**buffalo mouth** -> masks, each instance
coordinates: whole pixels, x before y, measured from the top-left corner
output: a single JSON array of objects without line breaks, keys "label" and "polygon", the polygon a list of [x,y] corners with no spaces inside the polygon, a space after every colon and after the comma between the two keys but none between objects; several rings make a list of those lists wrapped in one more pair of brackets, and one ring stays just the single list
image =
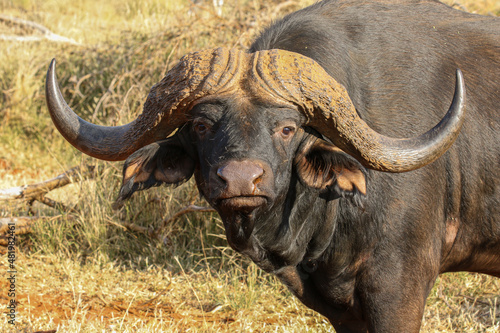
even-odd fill
[{"label": "buffalo mouth", "polygon": [[265,207],[268,203],[268,198],[264,196],[254,195],[243,195],[218,199],[216,208],[219,212],[222,218],[224,225],[228,242],[232,248],[239,252],[258,259],[259,257],[255,251],[252,239],[252,235],[256,219],[257,212],[261,207]]},{"label": "buffalo mouth", "polygon": [[226,212],[235,212],[249,214],[253,212],[257,209],[266,205],[268,201],[267,197],[258,195],[253,195],[249,196],[236,196],[217,200],[217,205],[222,210]]}]

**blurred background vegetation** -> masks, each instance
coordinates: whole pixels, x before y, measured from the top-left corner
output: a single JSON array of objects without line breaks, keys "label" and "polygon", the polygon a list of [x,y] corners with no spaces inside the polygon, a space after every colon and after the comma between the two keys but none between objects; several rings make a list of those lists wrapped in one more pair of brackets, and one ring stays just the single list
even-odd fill
[{"label": "blurred background vegetation", "polygon": [[[76,113],[88,120],[103,125],[125,124],[137,116],[150,89],[182,55],[199,49],[220,46],[247,48],[257,33],[277,18],[311,4],[313,0],[243,0],[225,1],[221,8],[214,8],[213,1],[164,0],[0,0],[0,189],[48,179],[76,165],[95,164],[101,170],[95,179],[71,185],[50,194],[52,198],[76,209],[69,214],[36,203],[32,208],[34,215],[52,217],[34,225],[34,232],[21,238],[18,244],[20,255],[18,264],[27,277],[19,282],[27,291],[56,293],[67,287],[68,274],[85,289],[81,295],[94,295],[104,287],[94,280],[135,284],[134,272],[138,272],[152,289],[150,296],[131,293],[130,297],[156,297],[159,291],[150,286],[170,282],[172,301],[176,308],[207,313],[217,308],[217,313],[231,315],[231,326],[211,323],[206,317],[186,326],[175,320],[164,325],[159,316],[130,323],[127,314],[122,314],[122,325],[116,326],[109,321],[93,321],[76,313],[89,308],[74,305],[67,321],[47,319],[36,312],[20,312],[19,321],[24,330],[51,329],[58,325],[62,331],[142,330],[183,331],[191,328],[197,331],[272,331],[295,332],[332,330],[324,318],[301,306],[275,278],[260,271],[250,262],[228,248],[220,218],[214,213],[188,214],[168,224],[158,240],[122,227],[123,220],[148,228],[155,228],[189,203],[205,206],[192,181],[176,189],[159,188],[137,194],[119,211],[111,208],[121,182],[121,163],[97,162],[81,154],[63,139],[53,125],[45,106],[44,83],[47,67],[52,58],[57,58],[57,73],[63,94]],[[461,273],[446,275],[440,279],[429,299],[423,332],[498,332],[500,328],[499,281],[483,276]],[[485,15],[500,15],[499,0],[446,0],[447,5]],[[37,28],[8,19],[12,17],[40,24],[55,34],[69,38],[64,42],[49,41]],[[6,203],[0,209],[0,218],[26,215],[26,204]],[[129,284],[117,289],[111,282],[106,292],[109,302],[121,300],[117,290],[132,289]],[[44,272],[53,272],[54,279],[43,276]],[[30,36],[40,41],[20,41]],[[72,273],[57,274],[62,269]],[[195,302],[184,299],[189,295]]]}]

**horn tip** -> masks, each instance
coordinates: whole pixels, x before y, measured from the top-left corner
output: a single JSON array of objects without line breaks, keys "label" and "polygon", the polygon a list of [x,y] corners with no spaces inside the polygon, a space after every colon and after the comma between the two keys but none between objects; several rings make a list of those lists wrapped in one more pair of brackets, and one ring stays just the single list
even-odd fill
[{"label": "horn tip", "polygon": [[46,81],[47,85],[50,81],[54,81],[55,79],[55,74],[56,58],[53,58],[50,63],[49,66],[46,77]]},{"label": "horn tip", "polygon": [[56,58],[53,58],[50,63],[49,66],[49,71],[53,71],[55,68],[56,62]]},{"label": "horn tip", "polygon": [[457,68],[456,71],[456,75],[457,85],[461,87],[464,87],[464,80],[463,71],[462,73],[461,69]]},{"label": "horn tip", "polygon": [[454,99],[455,97],[458,101],[456,102],[459,102],[461,111],[463,112],[463,106],[465,102],[465,94],[466,96],[465,89],[465,85],[463,72],[458,68],[457,67],[456,74],[455,94]]}]

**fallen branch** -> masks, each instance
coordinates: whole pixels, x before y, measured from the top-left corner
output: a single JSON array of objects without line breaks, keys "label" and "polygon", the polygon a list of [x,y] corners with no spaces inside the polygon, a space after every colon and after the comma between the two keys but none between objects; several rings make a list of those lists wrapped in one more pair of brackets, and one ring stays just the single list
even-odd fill
[{"label": "fallen branch", "polygon": [[12,217],[10,218],[0,218],[0,234],[3,234],[7,232],[10,226],[15,226],[15,231],[16,235],[25,234],[30,232],[32,224],[37,221],[47,219],[47,217]]},{"label": "fallen branch", "polygon": [[[86,166],[76,167],[69,170],[52,179],[43,182],[6,189],[0,189],[0,200],[8,201],[17,200],[21,200],[26,202],[31,206],[34,201],[38,201],[55,209],[62,211],[73,211],[62,204],[46,197],[45,195],[53,190],[67,185],[71,183],[89,178],[93,178],[97,173],[96,166]],[[156,229],[140,226],[132,222],[125,221],[115,222],[109,218],[108,223],[136,232],[144,234],[153,239],[159,239],[165,227],[183,215],[193,212],[216,212],[213,208],[194,205],[194,200],[189,204],[169,217],[162,220],[161,224]],[[0,246],[7,246],[7,233],[11,225],[15,225],[15,234],[20,235],[30,233],[35,222],[48,219],[52,217],[34,216],[21,216],[23,217],[0,218]],[[147,205],[161,201],[161,198],[156,197],[148,201]],[[145,208],[144,206],[140,211],[135,214],[134,221],[140,216]]]},{"label": "fallen branch", "polygon": [[[34,201],[38,201],[60,211],[72,211],[64,205],[44,196],[49,192],[55,189],[63,187],[71,183],[95,176],[96,167],[87,165],[80,167],[76,167],[69,170],[52,179],[40,183],[5,189],[0,189],[0,200],[8,201],[19,200],[27,202],[30,208]],[[39,216],[22,216],[20,217],[0,218],[0,246],[6,246],[8,243],[7,234],[9,230],[9,226],[15,226],[15,235],[20,235],[30,233],[35,222],[41,221],[49,219],[49,217]]]},{"label": "fallen branch", "polygon": [[480,299],[477,297],[473,297],[466,295],[458,294],[457,297],[464,298],[468,299],[473,302],[473,306],[474,305],[477,303],[481,304],[485,306],[491,306],[491,304],[490,303]]},{"label": "fallen branch", "polygon": [[74,40],[54,33],[44,26],[35,22],[21,19],[0,14],[0,21],[6,22],[33,29],[37,30],[43,34],[40,36],[35,36],[33,35],[29,36],[7,35],[0,35],[0,40],[21,41],[39,41],[44,39],[56,42],[70,43],[71,44],[77,45],[81,44]]},{"label": "fallen branch", "polygon": [[151,236],[152,232],[153,229],[137,225],[133,223],[126,221],[124,221],[116,222],[110,219],[107,222],[122,228],[149,236]]},{"label": "fallen branch", "polygon": [[[18,235],[30,233],[32,229],[32,224],[36,221],[46,219],[43,217],[15,217],[11,218],[0,218],[0,246],[4,246],[4,247],[8,246],[9,240],[9,227],[14,225],[14,232],[16,236]],[[2,253],[5,251],[0,251]]]},{"label": "fallen branch", "polygon": [[[34,224],[41,221],[45,221],[57,218],[52,216],[29,216],[31,217],[23,216],[20,217],[0,218],[0,246],[7,246],[8,242],[8,238],[10,234],[9,230],[9,226],[14,226],[14,232],[16,236],[32,233]],[[0,247],[0,254],[2,253],[2,249]]]},{"label": "fallen branch", "polygon": [[172,215],[172,216],[163,220],[160,226],[153,231],[153,238],[158,239],[167,225],[171,223],[179,217],[188,213],[195,212],[217,212],[213,208],[207,207],[198,206],[193,204],[190,204]]},{"label": "fallen branch", "polygon": [[40,183],[5,189],[0,189],[0,200],[22,200],[30,202],[34,200],[37,200],[54,208],[62,208],[65,206],[52,200],[45,198],[45,194],[53,190],[67,185],[81,179],[92,178],[95,174],[95,166],[88,166],[86,165],[81,167],[76,167],[69,170],[52,179]]}]

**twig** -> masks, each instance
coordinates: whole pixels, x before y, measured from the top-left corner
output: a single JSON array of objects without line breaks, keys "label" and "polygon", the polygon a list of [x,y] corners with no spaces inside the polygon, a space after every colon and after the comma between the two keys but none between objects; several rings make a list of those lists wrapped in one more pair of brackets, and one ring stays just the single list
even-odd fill
[{"label": "twig", "polygon": [[69,210],[64,204],[58,202],[44,196],[43,196],[38,199],[41,203],[58,210],[63,211],[65,212]]},{"label": "twig", "polygon": [[490,306],[491,304],[476,297],[472,297],[467,295],[464,295],[460,294],[456,296],[458,297],[465,298],[470,300],[473,301],[473,306],[476,302],[477,303],[487,306]]},{"label": "twig", "polygon": [[109,220],[107,221],[110,223],[119,226],[123,228],[129,229],[129,230],[144,234],[148,236],[151,236],[153,231],[150,229],[146,227],[140,226],[130,222],[124,221],[120,221],[119,223]]},{"label": "twig", "polygon": [[199,206],[192,204],[189,205],[180,210],[170,217],[163,220],[161,225],[154,231],[154,238],[158,238],[160,234],[167,225],[171,223],[178,218],[183,215],[192,212],[216,212],[216,210],[212,208]]},{"label": "twig", "polygon": [[155,229],[151,229],[146,227],[140,226],[132,222],[122,221],[119,223],[113,222],[115,221],[108,220],[109,223],[124,227],[132,231],[138,232],[148,236],[149,237],[155,239],[159,239],[160,235],[166,226],[181,216],[191,212],[216,212],[213,208],[207,207],[198,206],[193,204],[190,204],[175,213],[170,217],[163,220],[160,226]]},{"label": "twig", "polygon": [[52,179],[40,183],[5,189],[0,189],[0,200],[26,200],[24,201],[38,200],[42,202],[45,194],[53,190],[67,185],[75,181],[78,176],[83,179],[95,176],[95,166],[84,166],[82,167],[75,167]]},{"label": "twig", "polygon": [[79,45],[81,44],[74,40],[54,33],[44,26],[35,22],[21,19],[0,14],[0,21],[7,22],[37,30],[43,34],[42,36],[28,36],[6,35],[0,35],[0,39],[4,40],[19,41],[39,41],[45,39],[56,42],[71,43],[69,44]]},{"label": "twig", "polygon": [[[53,216],[19,216],[21,217],[0,218],[0,246],[7,246],[8,238],[9,226],[14,225],[15,229],[15,236],[31,233],[33,229],[33,225],[37,222],[50,220],[58,218],[59,216],[51,217]],[[68,218],[72,218],[72,216],[68,216]]]},{"label": "twig", "polygon": [[193,204],[189,204],[191,205],[185,207],[179,211],[177,212],[169,218],[168,219],[164,219],[162,224],[162,228],[172,222],[176,219],[185,214],[192,212],[216,212],[216,210],[212,208],[199,206]]},{"label": "twig", "polygon": [[[67,212],[73,210],[58,202],[44,196],[52,190],[65,186],[76,181],[94,177],[96,173],[96,166],[85,166],[73,168],[54,178],[40,183],[5,189],[0,189],[0,200],[8,201],[19,200],[27,202],[29,207],[28,214],[32,214],[31,207],[34,201],[38,201],[53,208]],[[0,246],[6,246],[8,242],[7,232],[9,231],[9,226],[15,226],[15,234],[20,235],[30,233],[35,222],[49,219],[51,217],[39,216],[23,216],[19,217],[0,218]]]},{"label": "twig", "polygon": [[[0,189],[0,200],[10,201],[11,200],[19,200],[26,201],[30,207],[34,201],[38,201],[53,208],[63,211],[73,211],[62,204],[46,197],[45,195],[52,190],[65,186],[76,181],[94,177],[96,173],[96,166],[85,166],[73,168],[54,178],[40,183],[5,189]],[[194,200],[187,206],[178,211],[168,218],[163,219],[161,225],[155,229],[139,226],[132,222],[124,221],[116,222],[108,220],[109,223],[128,229],[132,231],[144,234],[153,239],[158,239],[165,227],[176,219],[185,214],[192,212],[216,212],[211,208],[194,205]],[[32,229],[32,224],[36,221],[48,219],[48,217],[36,217],[24,217],[0,218],[0,245],[7,245],[7,239],[5,233],[8,231],[9,223],[15,223],[17,235],[21,234],[30,233]],[[134,221],[143,213],[144,207],[136,213],[133,219]],[[145,206],[160,200],[160,198],[153,198],[147,202]]]},{"label": "twig", "polygon": [[35,22],[21,19],[14,17],[4,15],[0,14],[0,21],[8,22],[27,27],[32,28],[41,32],[44,34],[48,34],[52,32],[49,29],[42,25]]},{"label": "twig", "polygon": [[161,199],[163,199],[159,197],[155,197],[151,199],[145,204],[143,206],[134,216],[133,219],[134,221],[138,219],[139,216],[143,213],[147,206],[148,206],[153,203],[157,203],[161,202]]}]

